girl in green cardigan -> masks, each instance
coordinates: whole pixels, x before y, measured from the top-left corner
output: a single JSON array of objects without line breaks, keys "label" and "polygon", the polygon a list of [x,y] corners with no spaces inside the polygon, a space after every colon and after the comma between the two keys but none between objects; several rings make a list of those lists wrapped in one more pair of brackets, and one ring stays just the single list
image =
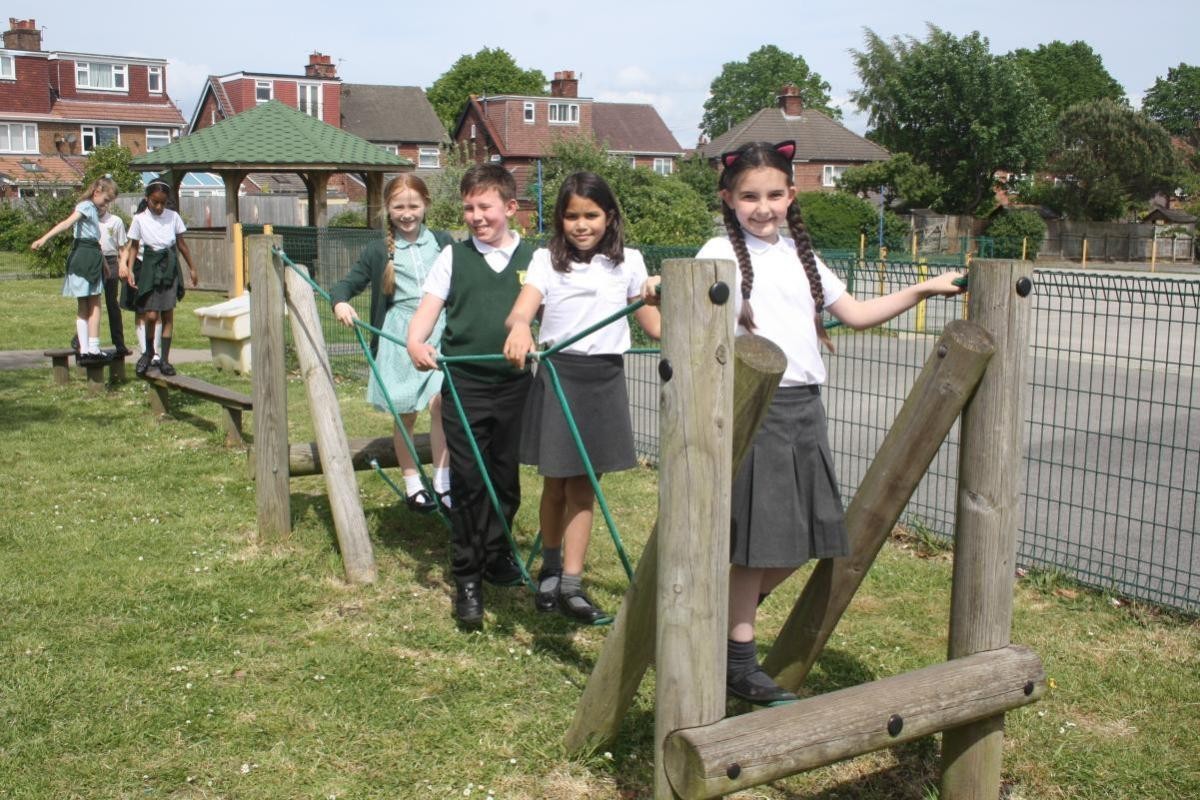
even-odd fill
[{"label": "girl in green cardigan", "polygon": [[[387,239],[369,244],[347,276],[331,289],[334,317],[345,326],[353,326],[359,317],[348,301],[371,285],[370,324],[402,343],[406,341],[409,322],[421,296],[421,287],[436,256],[451,240],[447,233],[430,231],[423,222],[431,198],[423,180],[407,173],[396,176],[385,186],[383,216],[387,221]],[[394,447],[405,482],[407,508],[422,514],[436,510],[438,500],[449,507],[449,474],[448,457],[441,421],[441,373],[416,371],[403,344],[372,334],[370,345],[383,387],[371,373],[367,398],[377,409],[388,412],[385,389],[411,438],[416,414],[428,406],[431,418],[430,436],[434,471],[433,482],[436,501],[422,485],[420,475],[398,426],[394,433]],[[439,340],[445,317],[439,318],[434,336]]]}]

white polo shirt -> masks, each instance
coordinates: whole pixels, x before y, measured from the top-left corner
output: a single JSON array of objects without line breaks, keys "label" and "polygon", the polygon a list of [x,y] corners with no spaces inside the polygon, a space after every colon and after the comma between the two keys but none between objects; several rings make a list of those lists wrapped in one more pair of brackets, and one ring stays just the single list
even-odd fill
[{"label": "white polo shirt", "polygon": [[[756,328],[754,332],[772,341],[783,350],[787,358],[787,367],[779,386],[823,384],[827,376],[814,323],[815,309],[807,276],[796,252],[794,241],[781,235],[773,245],[743,231],[753,270],[753,285],[750,299]],[[825,306],[831,305],[845,294],[845,285],[818,257],[816,261],[823,288]],[[697,254],[697,258],[729,259],[737,263],[732,244],[727,238],[715,238],[708,241]],[[740,314],[742,303],[740,270],[736,270],[735,314]],[[736,333],[740,335],[748,332],[738,325]]]},{"label": "white polo shirt", "polygon": [[140,245],[158,250],[166,249],[176,244],[177,237],[187,231],[186,227],[179,215],[171,209],[165,209],[158,215],[147,209],[134,216],[127,237],[138,241]]},{"label": "white polo shirt", "polygon": [[[448,298],[451,284],[453,260],[452,246],[448,245],[438,255],[422,288],[422,292],[434,295],[443,301]],[[496,248],[472,236],[473,244],[493,271],[499,274],[506,268],[521,240],[519,234],[513,231],[511,244],[504,248]]]}]

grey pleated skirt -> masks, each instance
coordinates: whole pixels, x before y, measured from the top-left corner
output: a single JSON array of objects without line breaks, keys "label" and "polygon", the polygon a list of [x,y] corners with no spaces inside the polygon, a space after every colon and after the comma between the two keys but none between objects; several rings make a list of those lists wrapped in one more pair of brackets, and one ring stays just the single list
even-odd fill
[{"label": "grey pleated skirt", "polygon": [[732,501],[731,562],[742,566],[762,568],[796,567],[813,558],[845,556],[849,551],[843,508],[828,441],[827,426],[818,386],[779,387],[767,415],[733,484]]},{"label": "grey pleated skirt", "polygon": [[[560,353],[550,357],[556,370],[574,420],[594,471],[599,474],[628,469],[636,465],[622,355],[583,355]],[[522,426],[521,463],[537,466],[542,476],[561,478],[585,475],[585,470],[545,365],[539,365],[525,408]]]}]

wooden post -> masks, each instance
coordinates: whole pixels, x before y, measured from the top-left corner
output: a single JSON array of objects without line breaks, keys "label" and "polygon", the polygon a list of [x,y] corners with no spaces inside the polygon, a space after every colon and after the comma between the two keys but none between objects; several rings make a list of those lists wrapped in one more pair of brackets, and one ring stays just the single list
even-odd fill
[{"label": "wooden post", "polygon": [[256,235],[248,237],[247,247],[253,297],[251,305],[251,369],[253,384],[255,472],[257,512],[257,535],[260,542],[290,535],[290,493],[288,469],[287,389],[283,321],[284,309],[283,277],[272,253],[272,247],[282,245],[282,236]]},{"label": "wooden post", "polygon": [[665,743],[666,771],[676,792],[690,800],[713,798],[873,751],[902,744],[949,728],[1034,702],[1045,694],[1047,680],[1041,661],[1032,649],[1010,646],[802,700],[793,704],[731,717],[709,726],[677,731]]},{"label": "wooden post", "polygon": [[242,231],[239,221],[239,188],[247,173],[239,170],[220,172],[225,188],[225,224],[229,255],[234,269],[230,289],[230,297],[237,297],[244,291],[245,281],[245,253],[243,248]]},{"label": "wooden post", "polygon": [[383,191],[383,173],[375,172],[362,173],[367,190],[366,195],[366,202],[367,227],[370,228],[386,230],[386,221],[381,218],[381,213],[384,204]]},{"label": "wooden post", "polygon": [[[657,522],[644,549],[630,586],[627,590],[613,628],[608,635],[581,697],[565,740],[566,748],[573,753],[601,746],[616,738],[622,721],[635,696],[645,671],[653,659],[656,634],[656,610],[655,595],[658,571],[658,527]],[[730,475],[736,475],[786,368],[786,356],[775,344],[759,336],[746,335],[735,338],[733,437]],[[679,324],[663,320],[666,325]]]},{"label": "wooden post", "polygon": [[843,558],[821,560],[815,568],[762,666],[780,685],[793,690],[799,689],[939,448],[980,379],[993,350],[992,337],[975,321],[955,321],[948,323],[848,507],[845,515],[851,555]]},{"label": "wooden post", "polygon": [[[1023,399],[1026,387],[1031,311],[1032,269],[1028,262],[993,261],[972,272],[971,295],[972,319],[989,331],[996,343],[997,357],[993,359],[969,405],[964,409],[961,432],[954,569],[948,655],[952,659],[1007,646],[1010,642],[1024,428]],[[945,800],[979,800],[999,798],[1004,718],[1000,715],[946,732],[943,738],[944,769],[941,796]]]},{"label": "wooden post", "polygon": [[[375,460],[382,469],[395,468],[398,464],[393,437],[377,437],[348,439],[350,461],[355,471],[372,470],[371,462]],[[323,470],[319,444],[315,442],[291,443],[289,450],[289,473],[291,477],[305,476],[322,474]],[[428,433],[418,433],[413,435],[413,444],[421,464],[429,464],[432,460],[430,440]]]},{"label": "wooden post", "polygon": [[309,173],[306,183],[308,184],[310,200],[308,211],[308,224],[313,227],[325,227],[327,223],[328,211],[327,189],[330,176],[330,172],[320,171]]},{"label": "wooden post", "polygon": [[352,583],[372,583],[377,578],[372,548],[362,508],[346,435],[312,287],[305,279],[290,269],[285,269],[285,288],[293,339],[307,394],[336,532],[347,578]]}]

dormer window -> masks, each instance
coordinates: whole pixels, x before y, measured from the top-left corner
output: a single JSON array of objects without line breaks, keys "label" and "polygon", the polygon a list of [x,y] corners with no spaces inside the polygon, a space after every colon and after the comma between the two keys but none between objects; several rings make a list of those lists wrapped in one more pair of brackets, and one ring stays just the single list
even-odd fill
[{"label": "dormer window", "polygon": [[579,105],[572,103],[555,103],[553,102],[548,104],[548,118],[550,123],[555,124],[579,124]]},{"label": "dormer window", "polygon": [[273,99],[273,83],[270,81],[256,81],[255,98],[257,104],[263,104]]},{"label": "dormer window", "polygon": [[127,73],[127,65],[99,62],[76,62],[76,89],[87,89],[107,91],[127,91],[128,86]]},{"label": "dormer window", "polygon": [[152,66],[147,68],[147,84],[148,92],[154,94],[160,94],[163,92],[162,71],[162,67]]},{"label": "dormer window", "polygon": [[535,123],[535,102],[525,102],[523,105],[523,121],[526,123]]},{"label": "dormer window", "polygon": [[9,55],[0,55],[0,79],[7,79],[11,80],[15,79],[15,62],[13,57]]}]

